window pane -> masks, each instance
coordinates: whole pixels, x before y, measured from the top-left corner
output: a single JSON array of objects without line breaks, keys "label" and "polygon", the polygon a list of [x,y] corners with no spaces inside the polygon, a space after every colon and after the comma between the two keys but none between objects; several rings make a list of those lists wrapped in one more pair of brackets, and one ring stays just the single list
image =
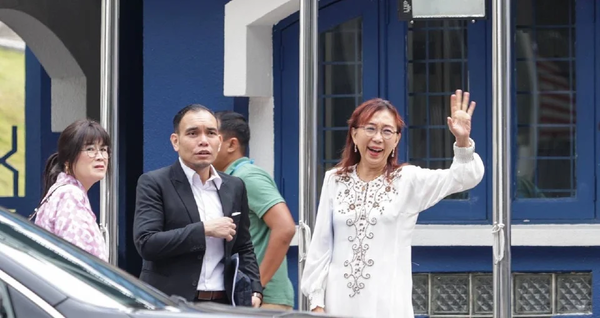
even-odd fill
[{"label": "window pane", "polygon": [[555,198],[576,196],[576,86],[575,37],[574,0],[531,0],[518,2],[516,42],[517,42],[516,83],[517,87],[515,120],[517,121],[517,186],[516,197],[521,198]]},{"label": "window pane", "polygon": [[408,116],[411,120],[411,124],[415,126],[427,125],[428,123],[427,100],[427,96],[423,95],[415,95],[409,97]]},{"label": "window pane", "polygon": [[363,77],[358,73],[362,72],[362,68],[360,65],[350,64],[342,64],[326,65],[326,64],[322,66],[323,82],[323,93],[326,95],[351,95],[357,92],[357,84],[358,78]]},{"label": "window pane", "polygon": [[321,99],[322,104],[321,107],[322,111],[321,112],[323,119],[322,126],[327,128],[332,127],[347,127],[347,122],[350,117],[356,106],[356,99],[353,97],[341,97],[339,98],[325,98]]},{"label": "window pane", "polygon": [[445,62],[429,63],[429,86],[426,92],[429,93],[443,93],[452,92],[459,87],[463,87],[464,80],[466,77],[466,69],[467,65],[465,56],[465,61],[459,62]]},{"label": "window pane", "polygon": [[362,52],[361,48],[362,42],[362,19],[358,18],[339,25],[331,29],[320,34],[321,42],[320,50],[322,55],[321,58],[323,62],[356,61],[362,61]]},{"label": "window pane", "polygon": [[429,125],[441,125],[446,126],[447,122],[446,118],[451,116],[450,111],[450,107],[449,98],[446,96],[429,96]]},{"label": "window pane", "polygon": [[337,161],[340,157],[345,145],[348,129],[343,130],[325,131],[323,136],[324,140],[324,144],[327,145],[324,150],[324,160],[329,161]]},{"label": "window pane", "polygon": [[319,100],[318,121],[319,125],[318,148],[317,182],[320,189],[325,171],[329,170],[338,162],[345,143],[347,132],[347,121],[358,104],[362,103],[362,18],[358,17],[343,23],[331,29],[320,33],[320,40],[319,47],[320,53]]},{"label": "window pane", "polygon": [[[445,119],[449,116],[449,96],[458,88],[468,89],[466,86],[468,73],[467,64],[467,24],[463,21],[416,21],[409,29],[407,38],[408,74],[408,113],[409,163],[417,164],[424,168],[439,169],[448,168],[452,162],[454,138],[448,130]],[[447,197],[447,199],[468,199],[468,192]]]},{"label": "window pane", "polygon": [[433,159],[437,159],[452,158],[454,154],[453,151],[453,145],[455,138],[447,128],[441,128],[437,129],[430,129],[429,153],[429,157]]}]

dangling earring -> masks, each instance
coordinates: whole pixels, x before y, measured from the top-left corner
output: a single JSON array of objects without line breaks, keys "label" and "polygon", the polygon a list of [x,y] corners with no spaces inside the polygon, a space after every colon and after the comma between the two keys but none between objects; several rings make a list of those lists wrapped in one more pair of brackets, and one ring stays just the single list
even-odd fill
[{"label": "dangling earring", "polygon": [[65,163],[65,168],[64,169],[66,174],[70,174],[68,165],[66,164]]},{"label": "dangling earring", "polygon": [[357,152],[357,147],[355,143],[354,148],[354,152]]},{"label": "dangling earring", "polygon": [[395,151],[395,147],[392,152],[391,157],[394,157]]}]

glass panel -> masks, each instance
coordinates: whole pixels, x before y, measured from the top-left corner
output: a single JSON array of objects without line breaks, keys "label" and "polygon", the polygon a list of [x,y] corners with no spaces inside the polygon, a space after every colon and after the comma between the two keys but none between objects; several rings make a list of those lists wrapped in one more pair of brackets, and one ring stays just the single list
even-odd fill
[{"label": "glass panel", "polygon": [[427,103],[427,97],[424,95],[417,95],[409,97],[408,117],[411,118],[411,123],[415,126],[426,125],[428,124]]},{"label": "glass panel", "polygon": [[466,55],[466,45],[461,45],[466,38],[466,28],[464,28],[459,24],[445,26],[438,30],[431,30],[426,33],[428,35],[429,53],[428,59],[455,59],[462,60]]},{"label": "glass panel", "polygon": [[330,161],[331,160],[335,160],[339,159],[344,148],[348,132],[348,129],[343,130],[325,131],[324,134],[325,143],[327,146],[324,152],[324,160]]},{"label": "glass panel", "polygon": [[449,100],[447,96],[429,96],[429,125],[441,125],[446,126],[447,122],[446,118],[450,116],[450,105]]},{"label": "glass panel", "polygon": [[[416,315],[425,315],[432,318],[436,317],[493,318],[493,275],[489,273],[425,273],[413,274],[413,306]],[[592,285],[592,274],[584,272],[576,273],[516,273],[512,274],[513,289],[511,295],[511,300],[514,304],[512,317],[519,318],[526,317],[530,318],[555,317],[561,314],[582,315],[591,315],[593,306]]]},{"label": "glass panel", "polygon": [[414,93],[426,93],[428,88],[427,81],[428,78],[427,73],[427,67],[428,67],[427,63],[420,62],[408,63],[408,78],[411,80],[407,80],[408,88],[409,92]]},{"label": "glass panel", "polygon": [[517,93],[516,97],[517,145],[517,185],[516,198],[559,198],[576,196],[576,158],[577,154],[576,135],[576,85],[575,38],[574,0],[530,0],[517,2],[517,27],[516,42],[517,46],[516,79]]},{"label": "glass panel", "polygon": [[433,275],[432,280],[432,314],[469,314],[469,275],[458,274],[460,275]]},{"label": "glass panel", "polygon": [[429,86],[427,92],[430,93],[436,93],[453,92],[458,87],[463,87],[463,79],[465,78],[467,63],[461,62],[442,62],[438,63],[429,63]]},{"label": "glass panel", "polygon": [[535,3],[534,12],[535,20],[538,25],[562,25],[569,24],[570,15],[569,15],[571,3],[575,1],[563,0],[536,0]]},{"label": "glass panel", "polygon": [[413,276],[413,292],[412,296],[413,308],[415,314],[427,314],[429,305],[429,291],[428,274],[417,274]]},{"label": "glass panel", "polygon": [[543,29],[537,30],[536,36],[538,47],[539,52],[543,52],[546,57],[557,58],[570,57],[569,46],[569,28],[558,28],[556,29]]},{"label": "glass panel", "polygon": [[447,128],[441,128],[437,129],[430,129],[430,140],[429,144],[430,152],[430,158],[440,159],[453,157],[453,149],[454,137],[451,133]]},{"label": "glass panel", "polygon": [[323,93],[326,95],[353,95],[356,91],[356,83],[359,70],[358,71],[359,66],[352,64],[340,65],[335,64],[335,65],[322,65],[323,79]]},{"label": "glass panel", "polygon": [[325,172],[333,167],[339,159],[345,143],[347,132],[347,121],[358,104],[362,103],[362,60],[363,56],[362,47],[362,18],[358,17],[338,25],[333,28],[320,33],[320,40],[319,47],[320,53],[319,100],[318,121],[319,125],[318,152],[317,182],[320,189]]},{"label": "glass panel", "polygon": [[409,144],[410,154],[409,161],[412,162],[418,161],[422,163],[426,167],[428,163],[421,158],[428,158],[427,151],[428,129],[423,129],[415,128],[410,131],[408,138],[409,138]]},{"label": "glass panel", "polygon": [[563,314],[570,313],[584,313],[592,311],[592,278],[591,274],[562,274],[557,276],[557,288],[556,307],[557,313]]},{"label": "glass panel", "polygon": [[516,22],[517,26],[524,26],[531,25],[533,22],[533,15],[532,10],[533,6],[532,4],[534,0],[520,0],[515,2],[516,6],[517,6],[516,11],[517,13],[518,11]]},{"label": "glass panel", "polygon": [[[409,28],[407,40],[408,71],[407,78],[409,107],[407,116],[409,145],[409,162],[413,164],[420,163],[422,167],[434,169],[450,167],[453,156],[453,146],[454,138],[449,132],[446,124],[449,113],[449,96],[458,88],[469,89],[466,86],[468,74],[467,51],[467,25],[465,21],[416,21]],[[448,199],[468,198],[468,192],[463,193],[446,198]]]},{"label": "glass panel", "polygon": [[321,33],[321,46],[322,62],[328,62],[351,61],[358,61],[362,60],[362,51],[359,46],[362,42],[362,23],[361,19],[355,19],[335,27],[332,29]]},{"label": "glass panel", "polygon": [[324,116],[323,127],[347,127],[347,122],[350,118],[350,117],[356,106],[356,99],[353,97],[341,97],[339,98],[325,98],[320,101],[325,104],[321,106],[323,110],[319,113]]},{"label": "glass panel", "polygon": [[427,36],[428,32],[424,30],[417,30],[408,33],[408,43],[410,43],[410,48],[407,52],[407,59],[414,61],[422,61],[426,60],[427,52]]},{"label": "glass panel", "polygon": [[493,314],[493,303],[494,299],[493,298],[494,294],[493,289],[493,279],[492,275],[472,275],[473,293],[473,312],[476,314]]},{"label": "glass panel", "polygon": [[551,296],[552,290],[552,275],[531,274],[514,275],[514,312],[517,314],[551,314],[552,312]]},{"label": "glass panel", "polygon": [[516,32],[516,49],[517,59],[527,58],[531,56],[527,55],[532,53],[527,48],[530,46],[527,44],[531,42],[532,32],[532,30],[523,28],[524,29],[517,29]]}]

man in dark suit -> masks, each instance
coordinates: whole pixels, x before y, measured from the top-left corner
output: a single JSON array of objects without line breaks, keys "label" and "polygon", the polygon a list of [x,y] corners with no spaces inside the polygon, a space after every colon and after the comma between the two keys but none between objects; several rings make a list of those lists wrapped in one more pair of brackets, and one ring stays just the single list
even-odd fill
[{"label": "man in dark suit", "polygon": [[192,104],[179,111],[173,119],[174,132],[171,136],[171,144],[180,157],[173,165],[143,174],[138,181],[134,222],[134,243],[144,262],[139,278],[169,295],[177,294],[191,301],[211,301],[223,303],[231,303],[236,267],[231,255],[239,255],[239,270],[249,278],[252,289],[252,306],[259,307],[262,301],[262,290],[258,267],[249,231],[249,211],[245,186],[241,179],[217,172],[212,165],[219,151],[222,141],[214,114],[204,106]]}]

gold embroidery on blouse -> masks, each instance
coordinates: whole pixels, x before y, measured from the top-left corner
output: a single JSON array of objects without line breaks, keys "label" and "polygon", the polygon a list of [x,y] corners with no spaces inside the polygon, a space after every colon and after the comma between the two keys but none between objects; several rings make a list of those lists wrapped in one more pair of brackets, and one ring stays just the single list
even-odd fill
[{"label": "gold embroidery on blouse", "polygon": [[[383,175],[369,182],[365,182],[356,177],[351,177],[347,174],[337,178],[337,183],[341,186],[336,197],[338,205],[337,213],[350,217],[345,222],[347,226],[354,228],[354,234],[347,237],[352,246],[352,257],[344,262],[344,266],[348,268],[348,272],[343,275],[348,280],[347,287],[351,289],[350,297],[353,297],[366,287],[364,281],[372,276],[366,269],[374,265],[374,260],[367,257],[367,252],[370,247],[367,240],[373,239],[374,235],[372,229],[377,223],[377,217],[385,212],[385,202],[391,202],[393,197],[398,193],[394,186]],[[393,181],[399,174],[399,170],[391,176]]]}]

